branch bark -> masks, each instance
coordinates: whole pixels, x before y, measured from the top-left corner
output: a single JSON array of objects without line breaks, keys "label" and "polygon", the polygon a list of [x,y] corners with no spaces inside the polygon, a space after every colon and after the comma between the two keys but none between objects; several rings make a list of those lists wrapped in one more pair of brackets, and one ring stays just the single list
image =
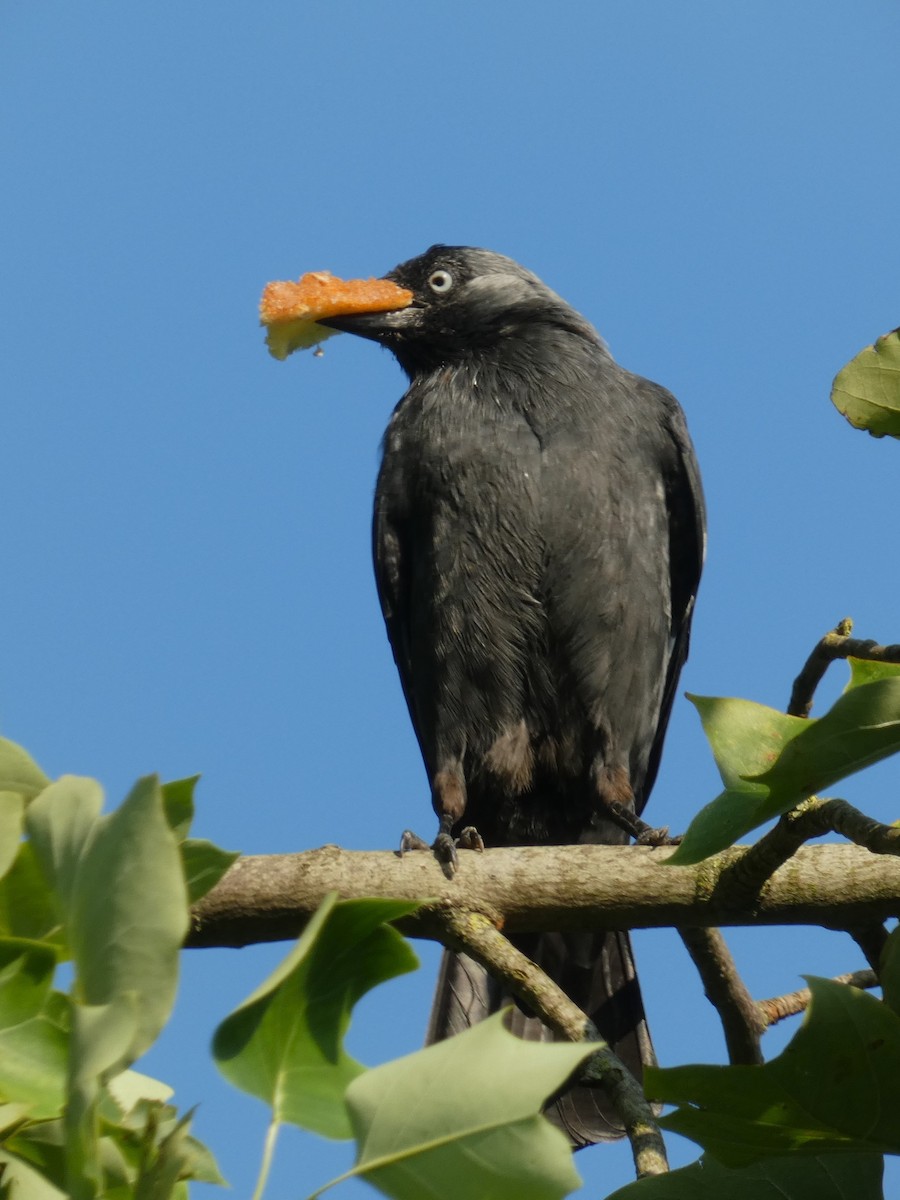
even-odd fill
[{"label": "branch bark", "polygon": [[[811,993],[809,988],[802,988],[787,994],[758,1001],[758,1008],[766,1026],[769,1027],[788,1017],[804,1012],[810,1003]],[[879,986],[878,977],[872,969],[864,969],[833,977],[833,982],[843,983],[861,989],[869,989]]]},{"label": "branch bark", "polygon": [[598,1048],[587,1063],[581,1078],[598,1080],[621,1119],[631,1146],[637,1177],[662,1174],[668,1170],[665,1146],[651,1106],[645,1098],[640,1085],[609,1046],[601,1039],[595,1026],[561,988],[504,937],[489,919],[481,914],[449,905],[436,905],[431,911],[442,929],[442,941],[451,948],[467,954],[504,982],[517,997],[527,1003],[561,1039],[573,1042],[598,1042]]},{"label": "branch bark", "polygon": [[763,1058],[760,1043],[767,1022],[737,971],[736,965],[723,937],[718,929],[689,927],[679,931],[703,984],[705,994],[718,1013],[721,1021],[730,1063],[734,1065],[753,1065],[763,1063]]},{"label": "branch bark", "polygon": [[[900,855],[900,828],[883,824],[867,816],[842,799],[823,799],[811,796],[783,815],[773,828],[740,855],[726,864],[719,873],[716,885],[720,901],[736,909],[752,908],[756,896],[777,871],[795,858],[799,849],[805,842],[830,832],[836,832],[876,855]],[[882,919],[873,915],[876,922]]]},{"label": "branch bark", "polygon": [[[344,898],[376,896],[446,902],[485,914],[496,926],[511,932],[580,928],[615,929],[651,927],[813,924],[831,928],[856,929],[900,915],[900,859],[892,855],[875,855],[860,847],[843,845],[803,846],[740,904],[720,881],[748,851],[739,846],[693,867],[668,867],[669,848],[578,846],[460,851],[460,870],[449,881],[432,855],[426,853],[354,852],[334,846],[288,855],[255,856],[240,859],[195,909],[187,946],[237,946],[296,937],[325,895],[335,890]],[[428,904],[398,925],[409,935],[441,940],[441,928]]]},{"label": "branch bark", "polygon": [[790,715],[808,717],[812,708],[815,690],[832,661],[854,657],[879,662],[900,663],[900,644],[883,646],[872,640],[853,639],[850,635],[853,628],[853,620],[845,617],[834,629],[823,637],[813,650],[795,681],[787,710]]}]

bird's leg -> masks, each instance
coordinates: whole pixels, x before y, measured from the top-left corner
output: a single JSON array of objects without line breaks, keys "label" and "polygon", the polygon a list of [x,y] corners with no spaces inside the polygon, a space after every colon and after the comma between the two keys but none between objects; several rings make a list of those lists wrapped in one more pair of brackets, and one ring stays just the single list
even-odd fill
[{"label": "bird's leg", "polygon": [[458,866],[457,847],[479,851],[484,849],[483,840],[474,827],[467,825],[456,839],[451,831],[464,815],[466,803],[465,783],[460,769],[445,769],[436,773],[432,785],[432,804],[439,818],[439,828],[437,836],[431,846],[408,829],[402,834],[400,851],[430,849],[444,868],[446,875],[454,874]]},{"label": "bird's leg", "polygon": [[450,874],[454,874],[458,866],[458,860],[456,842],[451,832],[454,820],[451,815],[445,813],[440,816],[439,830],[432,847],[435,856],[448,870]]},{"label": "bird's leg", "polygon": [[625,768],[601,766],[595,773],[597,792],[600,803],[600,812],[631,837],[637,845],[648,846],[668,845],[679,839],[670,839],[668,827],[655,828],[640,819],[634,811],[634,794]]},{"label": "bird's leg", "polygon": [[653,827],[637,817],[632,808],[617,801],[608,801],[603,804],[603,813],[633,838],[637,845],[656,846],[673,844],[681,839],[670,838],[668,827]]}]

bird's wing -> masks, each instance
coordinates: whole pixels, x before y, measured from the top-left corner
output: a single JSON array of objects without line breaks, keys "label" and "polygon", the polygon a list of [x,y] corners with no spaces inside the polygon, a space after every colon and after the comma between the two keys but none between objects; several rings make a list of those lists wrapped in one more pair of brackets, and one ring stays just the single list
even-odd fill
[{"label": "bird's wing", "polygon": [[697,468],[682,413],[673,396],[658,386],[606,363],[593,384],[574,388],[566,410],[544,428],[541,475],[542,524],[546,548],[545,589],[551,625],[578,693],[590,711],[613,764],[624,757],[631,760],[636,807],[639,812],[654,780],[680,669],[687,654],[690,619],[703,556],[704,510]]},{"label": "bird's wing", "polygon": [[423,745],[413,694],[413,674],[411,656],[410,604],[409,599],[410,573],[409,553],[406,544],[405,519],[394,489],[386,486],[384,464],[376,490],[373,518],[373,557],[376,586],[389,639],[410,716],[420,747]]},{"label": "bird's wing", "polygon": [[673,645],[668,667],[656,737],[650,755],[642,799],[649,795],[658,771],[663,742],[681,670],[688,655],[692,616],[706,549],[706,511],[698,464],[682,410],[673,396],[659,385],[642,380],[643,386],[652,389],[661,403],[669,445],[664,446],[663,474],[669,525],[669,556]]}]

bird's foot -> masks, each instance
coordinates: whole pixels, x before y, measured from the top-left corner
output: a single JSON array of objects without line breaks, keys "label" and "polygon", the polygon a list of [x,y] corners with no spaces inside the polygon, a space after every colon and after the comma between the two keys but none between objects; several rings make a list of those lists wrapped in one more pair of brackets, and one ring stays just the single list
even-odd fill
[{"label": "bird's foot", "polygon": [[412,850],[430,850],[441,865],[446,876],[452,877],[458,868],[458,858],[457,849],[473,850],[477,852],[484,850],[484,842],[477,830],[471,826],[466,826],[456,839],[448,832],[442,829],[431,845],[410,830],[406,830],[402,833],[399,852],[401,856],[406,852]]},{"label": "bird's foot", "polygon": [[643,821],[626,805],[613,801],[604,801],[604,812],[635,841],[636,845],[654,847],[676,845],[680,843],[681,837],[670,837],[668,827],[653,827]]},{"label": "bird's foot", "polygon": [[468,826],[463,828],[457,840],[457,846],[462,849],[472,850],[481,853],[485,848],[485,844],[477,829],[473,826]]},{"label": "bird's foot", "polygon": [[669,836],[669,827],[652,827],[643,822],[638,822],[642,827],[635,838],[635,845],[654,847],[679,845],[682,840],[682,835],[674,836]]},{"label": "bird's foot", "polygon": [[408,851],[415,850],[431,850],[430,844],[410,830],[404,830],[401,836],[399,851],[401,856]]}]

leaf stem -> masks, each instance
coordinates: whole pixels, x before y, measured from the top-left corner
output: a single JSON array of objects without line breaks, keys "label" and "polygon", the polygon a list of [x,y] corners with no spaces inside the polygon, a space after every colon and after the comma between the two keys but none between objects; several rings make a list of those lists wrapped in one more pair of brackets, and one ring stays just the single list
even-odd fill
[{"label": "leaf stem", "polygon": [[280,1126],[280,1122],[273,1118],[267,1129],[260,1169],[252,1200],[261,1200],[267,1181],[274,1155],[274,1151]]},{"label": "leaf stem", "polygon": [[328,1190],[340,1183],[348,1179],[359,1176],[358,1166],[354,1166],[353,1168],[325,1184],[308,1197],[307,1200],[316,1200]]}]

